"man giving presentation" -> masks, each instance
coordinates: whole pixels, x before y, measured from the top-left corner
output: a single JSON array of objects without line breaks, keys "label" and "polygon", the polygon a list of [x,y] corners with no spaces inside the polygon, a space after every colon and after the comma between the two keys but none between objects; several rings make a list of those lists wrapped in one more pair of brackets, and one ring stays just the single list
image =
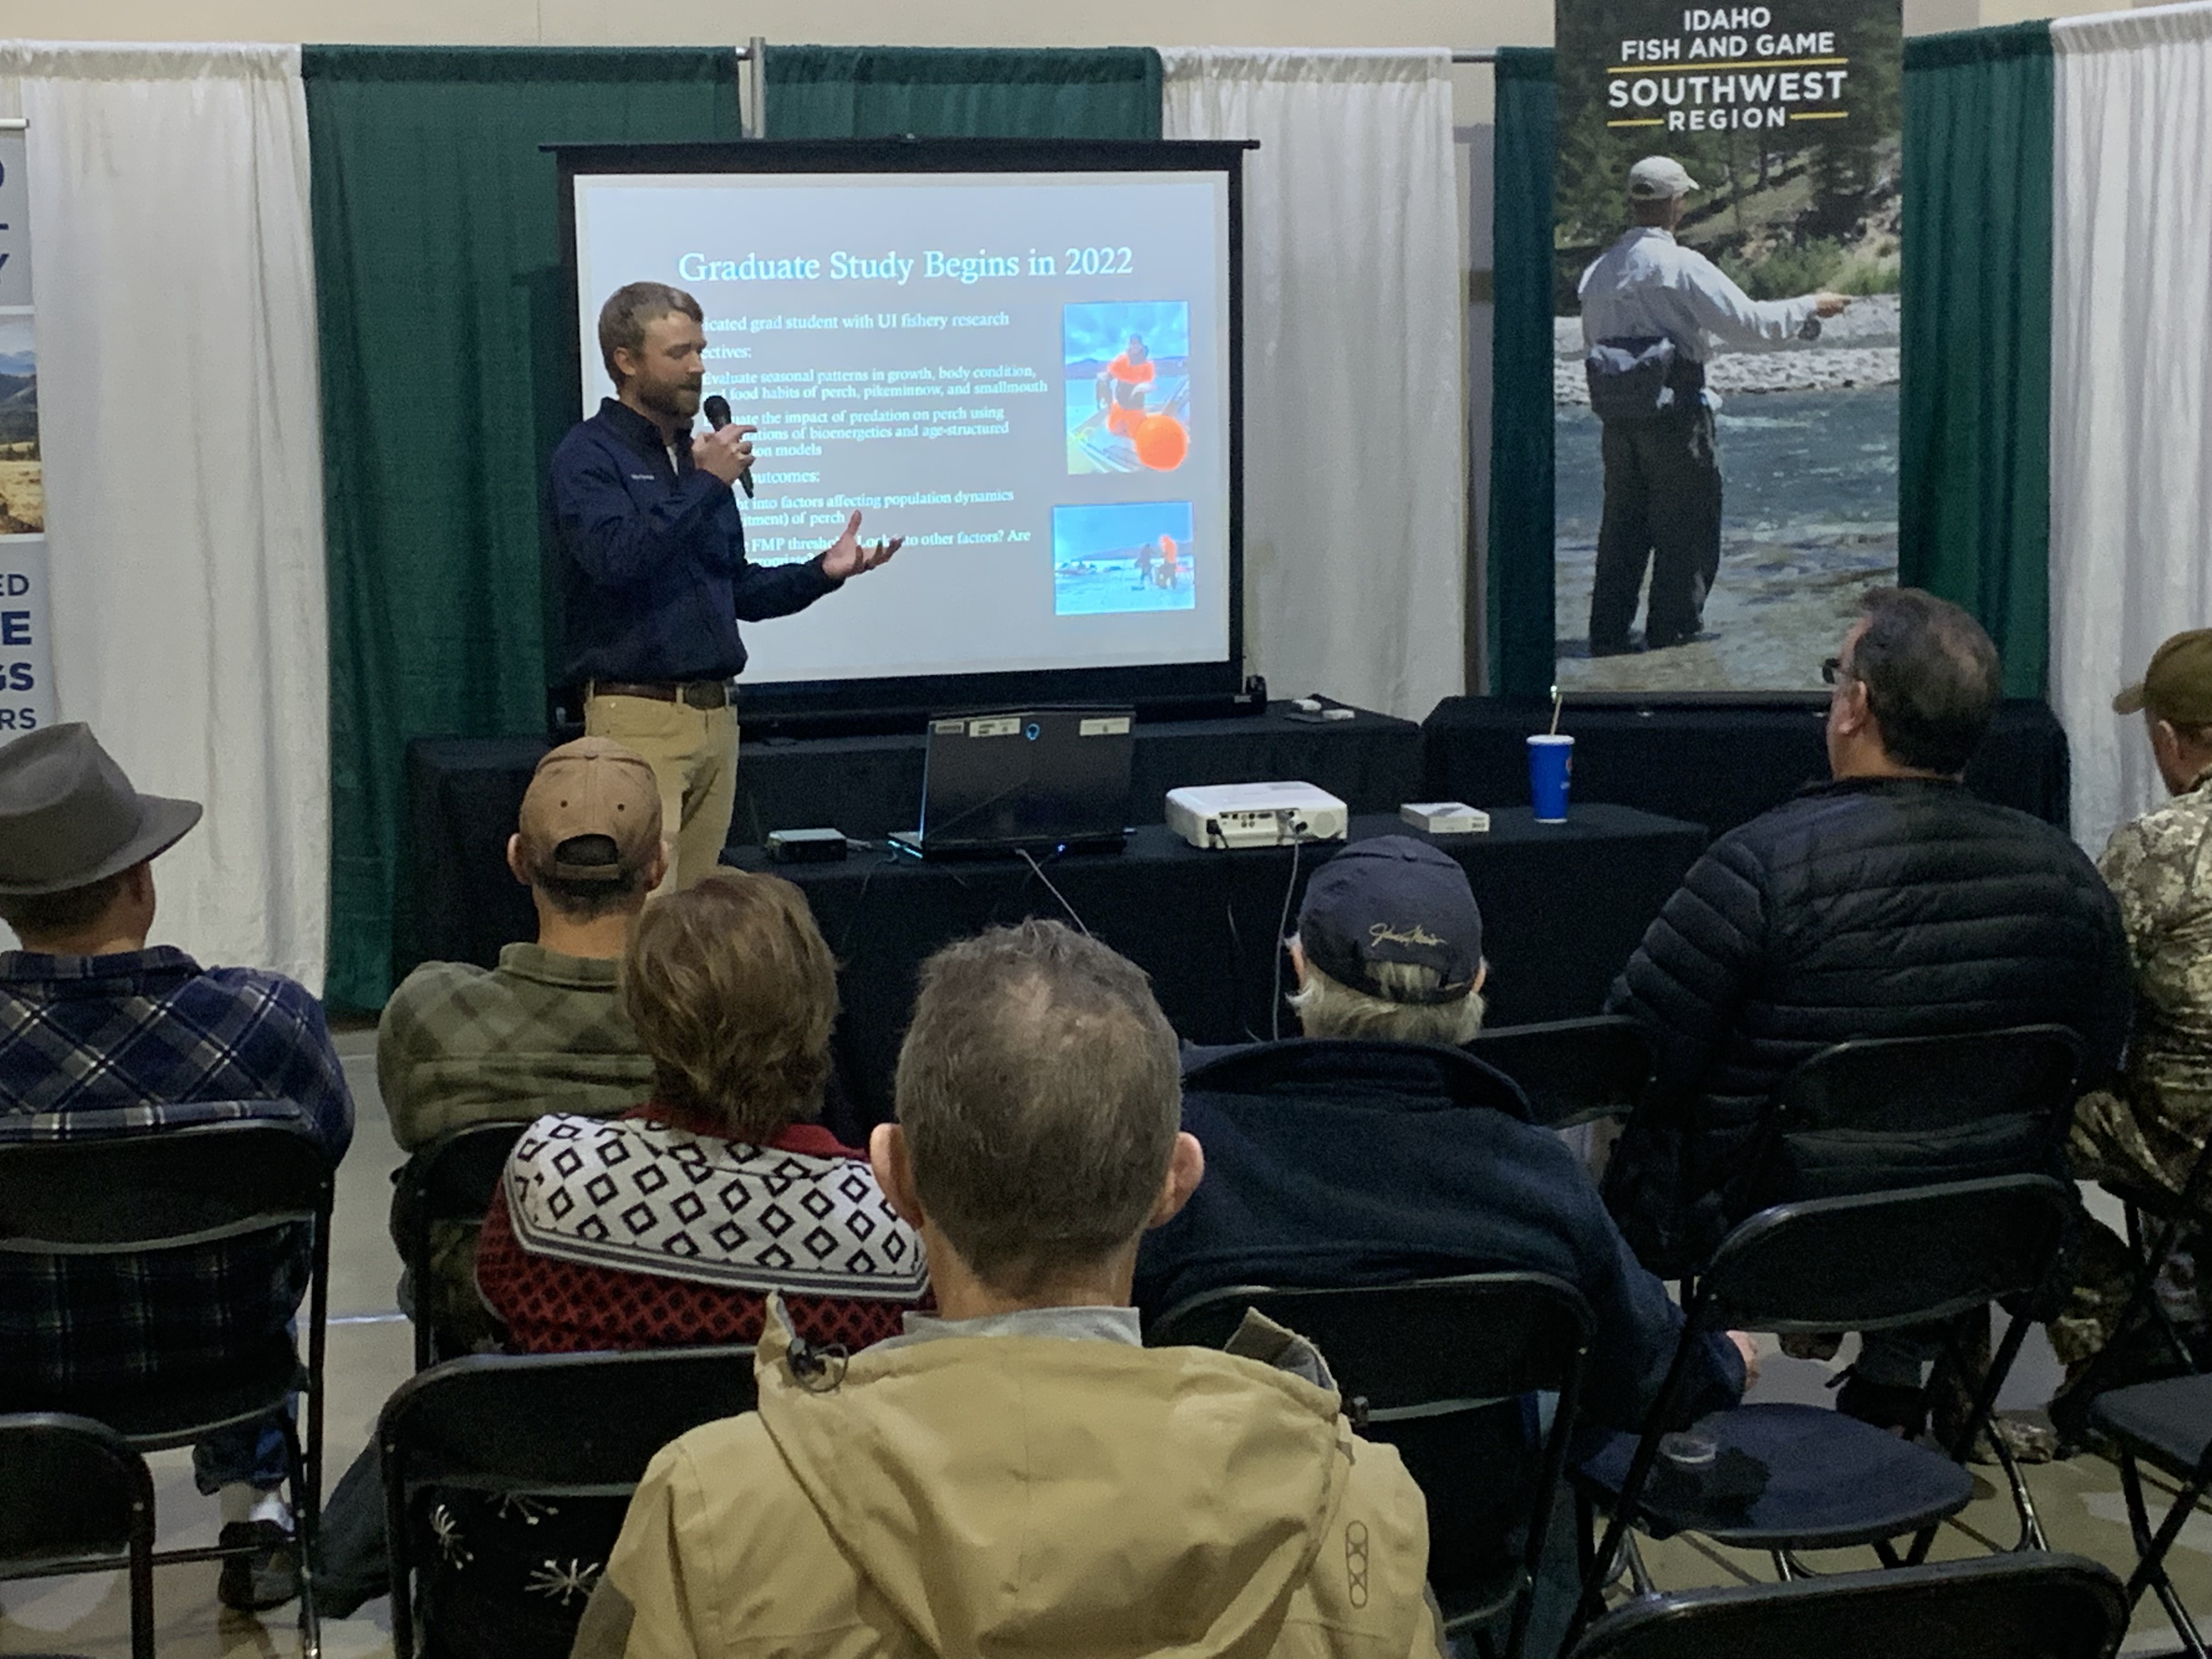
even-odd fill
[{"label": "man giving presentation", "polygon": [[568,433],[551,458],[549,495],[565,608],[565,681],[582,691],[586,734],[613,738],[647,759],[659,783],[665,834],[675,842],[664,890],[693,884],[716,868],[734,807],[737,726],[728,684],[747,660],[737,623],[788,616],[890,559],[902,539],[862,544],[857,510],[831,547],[805,562],[764,568],[749,562],[733,486],[752,466],[751,426],[732,425],[693,438],[704,380],[703,311],[691,295],[658,283],[632,283],[612,294],[597,324],[603,358],[618,393]]}]

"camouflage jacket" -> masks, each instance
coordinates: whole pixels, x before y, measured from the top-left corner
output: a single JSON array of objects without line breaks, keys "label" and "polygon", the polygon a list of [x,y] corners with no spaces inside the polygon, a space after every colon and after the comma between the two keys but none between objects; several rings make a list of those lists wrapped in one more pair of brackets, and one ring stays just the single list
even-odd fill
[{"label": "camouflage jacket", "polygon": [[2185,1107],[2185,1115],[2197,1116],[2212,1109],[2212,774],[2188,791],[2114,831],[2099,866],[2118,899],[2136,974],[2136,1016],[2128,1061],[2129,1091],[2140,1109],[2177,1094],[2198,1097]]}]

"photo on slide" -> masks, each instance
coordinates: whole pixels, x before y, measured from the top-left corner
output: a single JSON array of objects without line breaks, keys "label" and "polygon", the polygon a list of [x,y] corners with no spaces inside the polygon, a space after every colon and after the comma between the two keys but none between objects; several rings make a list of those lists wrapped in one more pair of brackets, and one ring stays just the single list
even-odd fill
[{"label": "photo on slide", "polygon": [[1053,516],[1054,606],[1056,616],[1093,615],[1195,609],[1196,603],[1194,506],[1187,501],[1105,503],[1055,507]]},{"label": "photo on slide", "polygon": [[42,474],[39,432],[36,362],[30,315],[0,315],[0,536],[42,533],[45,528]]},{"label": "photo on slide", "polygon": [[1176,471],[1188,455],[1189,435],[1189,306],[1185,301],[1073,304],[1063,307],[1063,344],[1069,473],[1075,475]]}]

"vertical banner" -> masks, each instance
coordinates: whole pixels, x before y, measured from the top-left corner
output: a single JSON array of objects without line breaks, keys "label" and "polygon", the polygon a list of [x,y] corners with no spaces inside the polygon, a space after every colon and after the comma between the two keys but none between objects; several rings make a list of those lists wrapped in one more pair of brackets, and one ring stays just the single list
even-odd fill
[{"label": "vertical banner", "polygon": [[1655,0],[1557,0],[1558,154],[1554,234],[1555,568],[1558,684],[1571,691],[1731,693],[1815,690],[1864,590],[1896,580],[1903,38],[1900,0],[1775,0],[1771,4],[1709,9]]},{"label": "vertical banner", "polygon": [[40,437],[25,131],[20,123],[0,123],[0,738],[52,723],[53,710],[48,624],[46,519]]}]

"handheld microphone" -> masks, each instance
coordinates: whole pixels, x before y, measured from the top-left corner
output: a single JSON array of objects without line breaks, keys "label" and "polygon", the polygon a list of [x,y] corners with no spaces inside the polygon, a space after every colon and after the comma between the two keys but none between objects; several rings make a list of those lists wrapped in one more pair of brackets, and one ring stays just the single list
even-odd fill
[{"label": "handheld microphone", "polygon": [[[702,409],[712,429],[719,431],[732,423],[732,411],[727,399],[720,394],[711,394],[703,400]],[[748,499],[754,497],[755,489],[750,473],[749,470],[740,473],[738,481]]]}]

